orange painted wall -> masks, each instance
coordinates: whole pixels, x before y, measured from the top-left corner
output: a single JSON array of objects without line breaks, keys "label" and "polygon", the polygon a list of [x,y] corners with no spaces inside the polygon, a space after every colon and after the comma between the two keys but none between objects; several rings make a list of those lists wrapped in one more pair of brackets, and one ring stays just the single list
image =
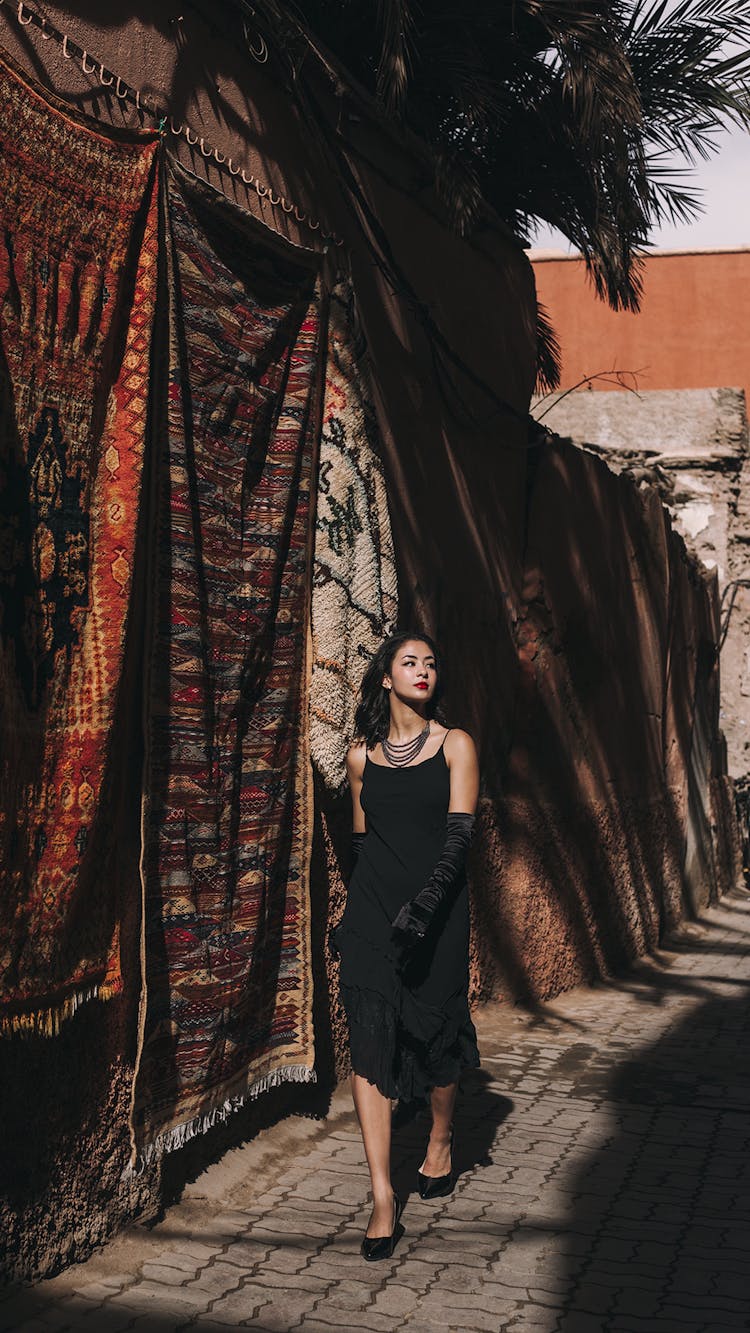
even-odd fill
[{"label": "orange painted wall", "polygon": [[[640,313],[615,312],[596,297],[581,259],[530,253],[536,279],[538,299],[546,307],[562,347],[562,388],[571,387],[586,376],[614,369],[637,373],[637,387],[645,390],[710,387],[743,387],[750,401],[750,248],[727,251],[656,252],[645,260],[643,300]],[[593,383],[593,388],[607,389],[618,386],[607,383]]]}]

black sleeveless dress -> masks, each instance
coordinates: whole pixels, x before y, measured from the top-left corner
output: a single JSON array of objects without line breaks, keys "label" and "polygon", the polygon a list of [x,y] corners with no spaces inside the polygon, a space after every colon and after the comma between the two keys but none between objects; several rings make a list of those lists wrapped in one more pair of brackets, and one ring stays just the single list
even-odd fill
[{"label": "black sleeveless dress", "polygon": [[368,828],[349,885],[346,907],[335,937],[341,960],[341,998],[348,1019],[352,1068],[389,1097],[409,1101],[426,1096],[431,1088],[456,1082],[462,1069],[479,1065],[476,1036],[467,1001],[469,926],[468,895],[465,877],[455,887],[403,975],[399,973],[390,927],[401,906],[422,889],[443,850],[450,791],[448,767],[441,747],[436,754],[409,767],[393,768],[365,760],[361,799]]}]

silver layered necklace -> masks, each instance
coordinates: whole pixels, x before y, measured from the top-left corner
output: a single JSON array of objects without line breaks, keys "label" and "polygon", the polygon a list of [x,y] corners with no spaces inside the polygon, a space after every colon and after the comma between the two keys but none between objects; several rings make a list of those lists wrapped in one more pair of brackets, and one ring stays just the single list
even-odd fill
[{"label": "silver layered necklace", "polygon": [[415,738],[403,743],[393,743],[386,739],[380,741],[383,753],[389,765],[397,767],[408,766],[421,752],[430,734],[430,722],[428,718],[423,729]]}]

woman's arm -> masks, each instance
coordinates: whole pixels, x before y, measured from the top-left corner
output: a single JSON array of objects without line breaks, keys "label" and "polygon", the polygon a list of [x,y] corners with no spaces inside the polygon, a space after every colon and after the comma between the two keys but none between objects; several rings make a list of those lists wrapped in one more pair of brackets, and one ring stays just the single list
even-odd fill
[{"label": "woman's arm", "polygon": [[[344,871],[345,883],[350,881],[366,832],[366,823],[364,811],[361,804],[361,794],[366,752],[364,743],[352,745],[347,752],[346,761],[346,769],[352,798],[353,824],[350,842],[350,854],[348,871]],[[329,931],[328,942],[333,958],[339,959],[340,955],[338,940],[340,922]]]},{"label": "woman's arm", "polygon": [[361,804],[361,797],[362,785],[366,755],[366,747],[364,742],[358,742],[349,747],[346,758],[346,767],[352,801],[352,814],[353,818],[352,829],[354,834],[364,834],[366,830],[365,814]]},{"label": "woman's arm", "polygon": [[[471,736],[458,730],[450,752],[446,757],[450,773],[450,791],[449,808],[446,819],[446,837],[441,855],[425,885],[418,894],[402,907],[392,924],[394,940],[401,952],[402,967],[406,965],[412,951],[426,935],[443,904],[450,896],[461,877],[469,850],[479,789],[479,775],[476,751]],[[446,750],[450,737],[445,740]]]},{"label": "woman's arm", "polygon": [[445,756],[450,776],[449,814],[459,812],[475,814],[479,793],[479,766],[476,748],[472,738],[466,731],[454,729],[449,732],[444,745]]}]

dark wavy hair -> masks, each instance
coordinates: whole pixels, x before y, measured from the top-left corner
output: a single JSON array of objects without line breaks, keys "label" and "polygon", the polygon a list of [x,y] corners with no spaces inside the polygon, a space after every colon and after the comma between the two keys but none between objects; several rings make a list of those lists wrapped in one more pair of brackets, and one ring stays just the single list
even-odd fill
[{"label": "dark wavy hair", "polygon": [[442,694],[443,674],[441,658],[433,638],[424,633],[410,630],[396,632],[385,639],[372,658],[364,674],[360,692],[361,697],[355,713],[355,736],[370,749],[387,737],[390,724],[390,712],[389,693],[382,683],[384,674],[389,674],[396,654],[406,641],[417,641],[426,643],[434,655],[436,667],[436,686],[427,708],[427,716],[443,723],[442,711],[439,706]]}]

